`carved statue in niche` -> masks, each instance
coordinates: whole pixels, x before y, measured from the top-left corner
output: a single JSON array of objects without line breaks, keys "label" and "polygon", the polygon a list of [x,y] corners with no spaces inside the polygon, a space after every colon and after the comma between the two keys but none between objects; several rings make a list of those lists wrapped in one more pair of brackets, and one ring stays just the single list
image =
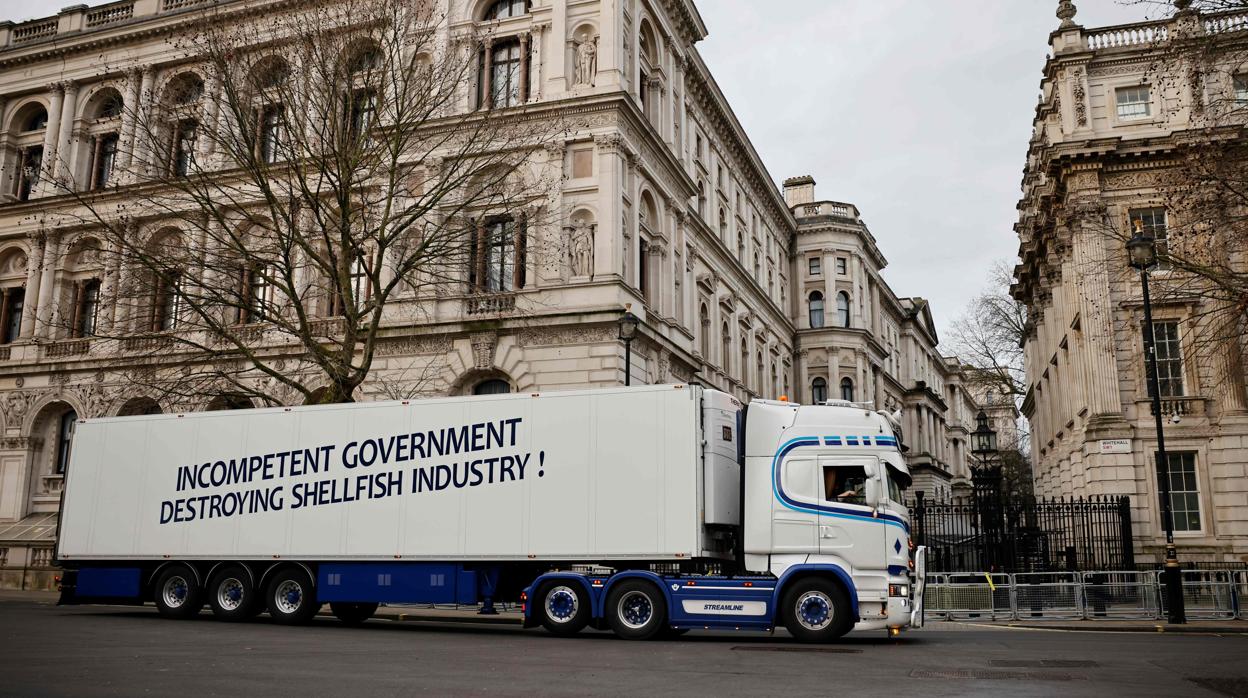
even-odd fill
[{"label": "carved statue in niche", "polygon": [[584,220],[575,221],[568,229],[569,233],[568,249],[569,253],[569,261],[572,275],[576,277],[587,277],[592,275],[593,270],[595,225]]},{"label": "carved statue in niche", "polygon": [[593,86],[596,77],[597,67],[597,45],[598,37],[596,36],[575,43],[574,86]]}]

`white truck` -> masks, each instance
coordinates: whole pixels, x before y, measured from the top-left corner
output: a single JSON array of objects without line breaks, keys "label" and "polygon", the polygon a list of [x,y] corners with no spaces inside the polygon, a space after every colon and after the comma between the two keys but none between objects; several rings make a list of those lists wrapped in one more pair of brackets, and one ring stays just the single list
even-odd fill
[{"label": "white truck", "polygon": [[745,406],[728,394],[687,384],[645,387],[80,420],[73,439],[56,549],[64,603],[152,603],[167,617],[188,618],[207,605],[219,620],[245,619],[266,611],[279,623],[305,623],[326,603],[343,622],[362,623],[383,603],[482,603],[488,612],[497,598],[521,600],[526,627],[540,625],[560,636],[589,627],[612,630],[623,638],[646,639],[696,628],[771,631],[781,625],[801,641],[829,641],[852,629],[897,631],[922,624],[923,549],[913,550],[902,492],[910,482],[895,421],[887,415],[850,403],[806,406],[758,399]]}]

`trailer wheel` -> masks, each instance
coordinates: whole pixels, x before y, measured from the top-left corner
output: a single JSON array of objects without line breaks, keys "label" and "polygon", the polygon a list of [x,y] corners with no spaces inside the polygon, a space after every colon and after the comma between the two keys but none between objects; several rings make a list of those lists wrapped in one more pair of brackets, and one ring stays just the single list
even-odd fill
[{"label": "trailer wheel", "polygon": [[667,624],[667,614],[666,603],[661,591],[651,583],[638,579],[627,579],[614,586],[607,600],[606,613],[609,624],[614,633],[622,639],[637,640],[653,639],[662,633]]},{"label": "trailer wheel", "polygon": [[853,621],[849,602],[843,590],[831,582],[817,578],[807,578],[794,581],[785,593],[781,608],[782,618],[786,628],[795,639],[805,642],[829,642],[842,636],[849,631]]},{"label": "trailer wheel", "polygon": [[589,599],[583,587],[575,582],[553,582],[545,586],[539,595],[540,605],[540,622],[547,631],[557,636],[571,636],[583,630],[590,620],[591,612]]},{"label": "trailer wheel", "polygon": [[292,567],[276,573],[268,586],[266,596],[268,609],[271,616],[278,623],[290,625],[302,624],[310,621],[320,609],[312,580],[302,568]]},{"label": "trailer wheel", "polygon": [[357,626],[371,618],[379,607],[379,603],[363,603],[331,602],[330,607],[332,614],[343,623],[350,626]]},{"label": "trailer wheel", "polygon": [[219,620],[232,622],[244,620],[254,617],[253,609],[259,606],[256,589],[247,570],[240,566],[228,566],[214,574],[208,586],[208,603],[215,617]]},{"label": "trailer wheel", "polygon": [[188,619],[198,614],[203,605],[203,591],[191,569],[183,565],[176,565],[168,568],[158,577],[153,592],[154,601],[158,611],[164,617],[174,619]]}]

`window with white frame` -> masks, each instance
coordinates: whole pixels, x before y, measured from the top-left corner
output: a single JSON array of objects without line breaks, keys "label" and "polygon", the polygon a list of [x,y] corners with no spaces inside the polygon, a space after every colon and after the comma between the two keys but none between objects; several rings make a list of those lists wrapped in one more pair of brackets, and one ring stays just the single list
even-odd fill
[{"label": "window with white frame", "polygon": [[1179,331],[1179,323],[1175,321],[1153,322],[1154,350],[1156,355],[1158,388],[1160,397],[1180,397],[1184,395],[1184,388],[1181,341]]},{"label": "window with white frame", "polygon": [[847,275],[847,258],[839,257],[836,260],[836,270],[838,275]]},{"label": "window with white frame", "polygon": [[1233,86],[1234,100],[1237,107],[1248,106],[1248,73],[1241,73],[1233,76]]},{"label": "window with white frame", "polygon": [[1151,207],[1147,208],[1132,209],[1129,211],[1130,233],[1134,232],[1136,223],[1139,222],[1144,233],[1154,238],[1158,259],[1157,269],[1164,270],[1170,268],[1167,261],[1168,247],[1168,223],[1167,212],[1164,207]]},{"label": "window with white frame", "polygon": [[1167,456],[1173,530],[1177,532],[1198,532],[1202,530],[1201,521],[1199,488],[1195,453],[1168,453]]},{"label": "window with white frame", "polygon": [[821,275],[821,261],[819,257],[812,257],[808,259],[809,269],[809,274],[812,276],[817,276]]},{"label": "window with white frame", "polygon": [[1119,120],[1126,121],[1146,119],[1152,117],[1151,108],[1150,87],[1146,85],[1135,86],[1116,89],[1116,96],[1117,116]]}]

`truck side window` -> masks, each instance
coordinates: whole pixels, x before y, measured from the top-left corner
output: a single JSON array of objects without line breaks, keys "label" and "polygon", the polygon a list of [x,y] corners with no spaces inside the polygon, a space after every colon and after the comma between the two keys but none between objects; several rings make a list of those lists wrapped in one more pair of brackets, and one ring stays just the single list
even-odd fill
[{"label": "truck side window", "polygon": [[862,466],[823,466],[823,473],[825,501],[840,502],[858,504],[866,504],[865,497],[866,469]]}]

